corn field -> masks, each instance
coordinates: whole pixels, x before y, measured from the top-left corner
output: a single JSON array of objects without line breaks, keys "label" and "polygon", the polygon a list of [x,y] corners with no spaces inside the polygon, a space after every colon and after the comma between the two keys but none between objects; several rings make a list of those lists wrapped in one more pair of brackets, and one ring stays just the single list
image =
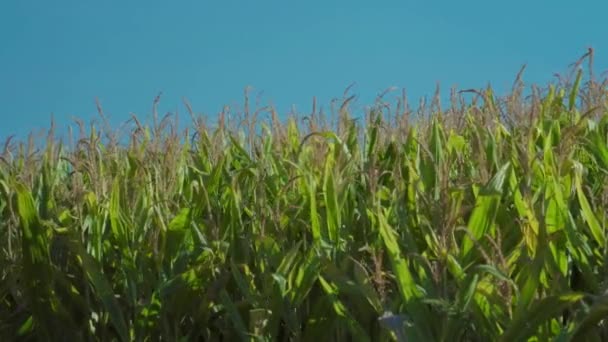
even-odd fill
[{"label": "corn field", "polygon": [[348,96],[333,116],[315,110],[305,117],[294,115],[281,120],[272,108],[249,109],[248,99],[240,116],[222,112],[213,128],[194,114],[191,127],[181,131],[172,116],[145,126],[134,117],[126,140],[115,129],[82,126],[77,139],[57,139],[52,126],[44,143],[7,141],[0,162],[0,339],[4,341],[62,340],[73,341],[608,341],[608,260],[606,232],[608,217],[608,93],[605,83],[599,83],[575,67],[569,78],[527,94],[519,76],[508,96],[498,98],[490,88],[453,94],[450,108],[442,109],[438,100],[412,111],[403,95],[394,106],[381,97],[361,119],[351,115]]}]

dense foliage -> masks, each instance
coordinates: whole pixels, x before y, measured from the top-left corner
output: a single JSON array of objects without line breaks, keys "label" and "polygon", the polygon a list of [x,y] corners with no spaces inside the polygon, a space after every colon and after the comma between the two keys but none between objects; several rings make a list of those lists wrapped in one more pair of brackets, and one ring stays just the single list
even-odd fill
[{"label": "dense foliage", "polygon": [[608,277],[606,235],[608,213],[608,107],[606,87],[576,69],[571,78],[525,96],[519,76],[511,94],[499,99],[490,89],[453,95],[452,107],[442,110],[437,101],[412,113],[403,96],[395,108],[379,100],[363,119],[351,117],[348,97],[329,124],[318,111],[302,119],[293,116],[281,121],[271,108],[250,113],[247,104],[240,118],[223,112],[215,129],[197,117],[183,136],[169,119],[143,126],[134,118],[129,140],[121,142],[115,131],[83,128],[77,142],[62,144],[52,133],[40,151],[35,145],[8,141],[0,162],[0,335],[2,340],[100,340],[147,341],[286,340],[435,341],[608,340]]}]

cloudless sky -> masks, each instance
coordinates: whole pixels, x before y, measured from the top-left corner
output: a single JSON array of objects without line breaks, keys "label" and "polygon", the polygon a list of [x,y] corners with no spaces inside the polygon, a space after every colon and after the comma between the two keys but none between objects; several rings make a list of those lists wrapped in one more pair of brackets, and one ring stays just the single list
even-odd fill
[{"label": "cloudless sky", "polygon": [[432,96],[437,82],[441,85],[442,97],[447,98],[450,87],[479,88],[490,83],[503,93],[508,90],[521,66],[527,64],[524,81],[544,84],[553,79],[553,73],[563,72],[591,46],[595,49],[595,69],[598,74],[608,68],[608,28],[605,15],[608,11],[608,3],[604,1],[478,1],[317,1],[155,1],[69,1],[1,0],[0,8],[0,141],[15,133],[20,136],[49,127],[51,112],[61,128],[72,123],[75,116],[88,122],[96,116],[95,97],[99,98],[106,114],[114,126],[123,123],[134,113],[144,120],[150,118],[153,98],[163,91],[159,110],[161,114],[178,111],[182,120],[189,118],[181,99],[188,98],[195,111],[214,119],[224,105],[242,105],[244,88],[251,85],[253,96],[262,91],[264,104],[274,103],[283,115],[295,104],[298,112],[309,113],[314,95],[325,108],[334,97],[341,97],[346,87],[355,81],[351,93],[359,96],[358,105],[372,104],[375,95],[392,86],[406,89],[412,102],[425,95]]}]

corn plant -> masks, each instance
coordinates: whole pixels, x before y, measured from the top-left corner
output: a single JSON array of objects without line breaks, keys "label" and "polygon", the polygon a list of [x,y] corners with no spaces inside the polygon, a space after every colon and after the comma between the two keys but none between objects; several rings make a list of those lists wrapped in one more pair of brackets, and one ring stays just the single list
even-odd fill
[{"label": "corn plant", "polygon": [[[236,114],[221,112],[216,128],[193,116],[193,125],[181,134],[169,117],[145,126],[135,118],[128,139],[121,140],[116,131],[82,126],[77,140],[64,143],[52,132],[42,146],[8,140],[0,161],[0,263],[0,336],[5,340],[219,341],[224,340],[275,341],[344,340],[371,341],[596,341],[608,339],[608,276],[606,231],[608,207],[608,113],[605,86],[575,70],[574,81],[558,83],[524,98],[520,78],[510,95],[499,99],[490,88],[473,92],[475,97],[467,104],[464,93],[454,95],[451,108],[442,111],[437,104],[412,112],[402,97],[395,109],[380,99],[364,117],[353,117],[346,98],[332,125],[316,109],[304,120],[296,115],[281,120],[272,108]],[[259,119],[264,110],[269,110],[270,120]]]}]

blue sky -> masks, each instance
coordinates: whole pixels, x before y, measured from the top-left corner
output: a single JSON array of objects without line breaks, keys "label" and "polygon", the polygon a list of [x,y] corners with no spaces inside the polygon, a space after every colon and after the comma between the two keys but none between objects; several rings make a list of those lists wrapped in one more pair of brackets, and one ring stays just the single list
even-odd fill
[{"label": "blue sky", "polygon": [[544,83],[551,80],[554,73],[564,71],[591,46],[595,48],[595,71],[608,70],[608,27],[605,23],[608,3],[601,1],[381,1],[149,1],[45,1],[5,0],[0,4],[0,141],[15,133],[19,136],[48,127],[52,112],[61,128],[71,123],[74,116],[87,121],[96,116],[95,97],[99,98],[107,115],[115,126],[125,122],[133,112],[143,120],[150,118],[152,101],[159,92],[164,92],[159,109],[161,113],[178,111],[182,121],[188,118],[181,98],[188,98],[196,111],[213,118],[224,105],[242,105],[244,87],[253,86],[253,94],[262,93],[264,103],[274,103],[284,115],[294,104],[299,112],[309,113],[313,95],[326,107],[332,98],[341,96],[347,86],[356,81],[352,93],[359,96],[360,107],[371,103],[377,94],[392,86],[406,89],[412,102],[425,95],[431,95],[439,81],[445,98],[453,85],[460,89],[484,87],[489,82],[503,93],[509,88],[523,63],[528,65],[524,81]]}]

